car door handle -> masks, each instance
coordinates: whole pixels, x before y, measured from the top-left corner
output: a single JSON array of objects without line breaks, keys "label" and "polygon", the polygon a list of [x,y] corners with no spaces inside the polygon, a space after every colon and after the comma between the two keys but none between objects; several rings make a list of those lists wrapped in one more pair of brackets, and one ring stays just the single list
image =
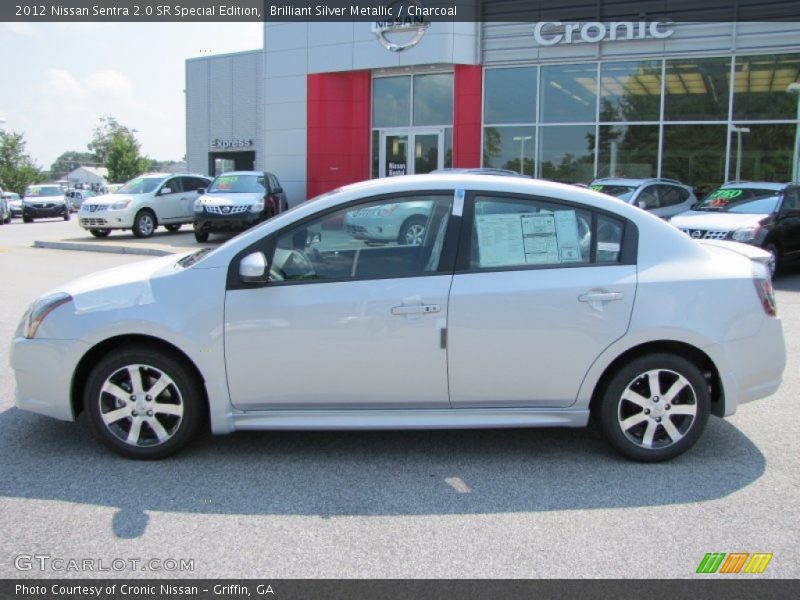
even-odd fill
[{"label": "car door handle", "polygon": [[597,291],[592,291],[581,295],[577,298],[581,302],[593,303],[600,302],[605,302],[623,299],[623,294],[619,292]]},{"label": "car door handle", "polygon": [[404,305],[396,306],[391,308],[391,314],[396,315],[430,314],[441,312],[441,306],[437,304],[421,304],[419,305]]}]

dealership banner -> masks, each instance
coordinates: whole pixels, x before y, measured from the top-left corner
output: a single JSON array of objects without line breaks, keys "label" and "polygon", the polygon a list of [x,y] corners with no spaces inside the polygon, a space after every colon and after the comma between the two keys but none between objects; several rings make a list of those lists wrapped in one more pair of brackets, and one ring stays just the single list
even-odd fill
[{"label": "dealership banner", "polygon": [[162,579],[102,580],[63,579],[59,580],[0,580],[0,597],[5,600],[26,598],[40,600],[162,600],[171,599],[206,600],[219,599],[240,600],[245,598],[259,600],[413,600],[417,599],[444,600],[515,600],[525,598],[540,600],[561,600],[565,598],[580,598],[584,600],[643,598],[650,600],[670,600],[696,598],[707,600],[776,600],[800,597],[800,587],[797,580],[742,579],[712,580],[420,580],[289,580],[265,578],[261,580],[166,580]]},{"label": "dealership banner", "polygon": [[495,22],[584,21],[614,22],[619,21],[667,20],[677,22],[715,21],[720,22],[749,21],[800,21],[800,2],[794,0],[549,0],[3,0],[0,4],[0,21],[17,22],[89,22],[106,21],[129,22],[227,22],[246,21],[289,22],[379,22],[385,27],[404,27],[439,21],[462,22],[489,21]]}]

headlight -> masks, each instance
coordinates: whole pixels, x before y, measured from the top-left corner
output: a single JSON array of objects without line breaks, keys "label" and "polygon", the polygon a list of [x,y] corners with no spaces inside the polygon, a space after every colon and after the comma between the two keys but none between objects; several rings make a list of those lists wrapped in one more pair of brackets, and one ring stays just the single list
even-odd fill
[{"label": "headlight", "polygon": [[259,200],[259,201],[255,203],[250,206],[249,211],[255,213],[259,213],[263,211],[264,207],[264,202],[263,200]]},{"label": "headlight", "polygon": [[111,204],[110,209],[113,210],[123,210],[128,208],[132,201],[130,198],[126,200],[120,201]]},{"label": "headlight", "polygon": [[760,226],[756,225],[757,226],[746,227],[738,229],[732,232],[731,237],[732,241],[745,242],[750,242],[755,238]]},{"label": "headlight", "polygon": [[28,339],[34,338],[39,327],[45,318],[54,310],[58,307],[73,300],[72,297],[64,292],[58,292],[39,299],[34,302],[28,310],[23,318],[22,326],[24,337]]}]

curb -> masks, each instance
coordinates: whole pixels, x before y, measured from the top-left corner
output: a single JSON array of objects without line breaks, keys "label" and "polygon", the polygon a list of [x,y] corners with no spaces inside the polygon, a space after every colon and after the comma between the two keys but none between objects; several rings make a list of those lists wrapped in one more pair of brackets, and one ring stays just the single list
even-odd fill
[{"label": "curb", "polygon": [[150,248],[142,248],[134,246],[124,246],[98,245],[87,243],[55,242],[51,241],[43,241],[35,240],[32,247],[40,248],[81,251],[112,253],[151,256],[164,256],[174,254],[174,252]]}]

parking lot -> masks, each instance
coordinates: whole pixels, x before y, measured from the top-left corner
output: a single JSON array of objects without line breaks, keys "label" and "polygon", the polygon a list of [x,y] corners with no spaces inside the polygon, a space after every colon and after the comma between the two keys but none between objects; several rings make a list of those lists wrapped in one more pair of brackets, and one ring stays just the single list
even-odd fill
[{"label": "parking lot", "polygon": [[[101,240],[84,233],[75,222],[46,221],[23,225],[18,220],[0,229],[0,303],[0,361],[8,374],[0,380],[0,525],[7,534],[0,541],[0,577],[344,577],[513,577],[530,578],[587,577],[690,578],[706,552],[767,552],[775,555],[762,577],[800,576],[799,437],[792,434],[800,382],[800,269],[776,279],[778,310],[783,320],[789,358],[782,387],[774,397],[745,405],[730,419],[712,418],[703,437],[692,451],[664,464],[636,464],[618,457],[594,429],[389,432],[240,433],[223,437],[205,436],[180,455],[157,463],[134,462],[114,456],[93,440],[85,419],[70,425],[13,408],[13,381],[8,364],[8,344],[26,307],[36,296],[69,279],[101,269],[144,260],[146,256],[30,247],[35,240],[180,252],[197,247],[189,228],[175,234],[160,231],[150,240],[136,240],[126,231]],[[180,572],[129,566],[104,572],[64,572],[52,568],[19,570],[19,555],[45,555],[66,560],[89,558],[109,566],[116,560],[192,561],[192,569]],[[309,350],[297,359],[310,367],[324,358]]]}]

